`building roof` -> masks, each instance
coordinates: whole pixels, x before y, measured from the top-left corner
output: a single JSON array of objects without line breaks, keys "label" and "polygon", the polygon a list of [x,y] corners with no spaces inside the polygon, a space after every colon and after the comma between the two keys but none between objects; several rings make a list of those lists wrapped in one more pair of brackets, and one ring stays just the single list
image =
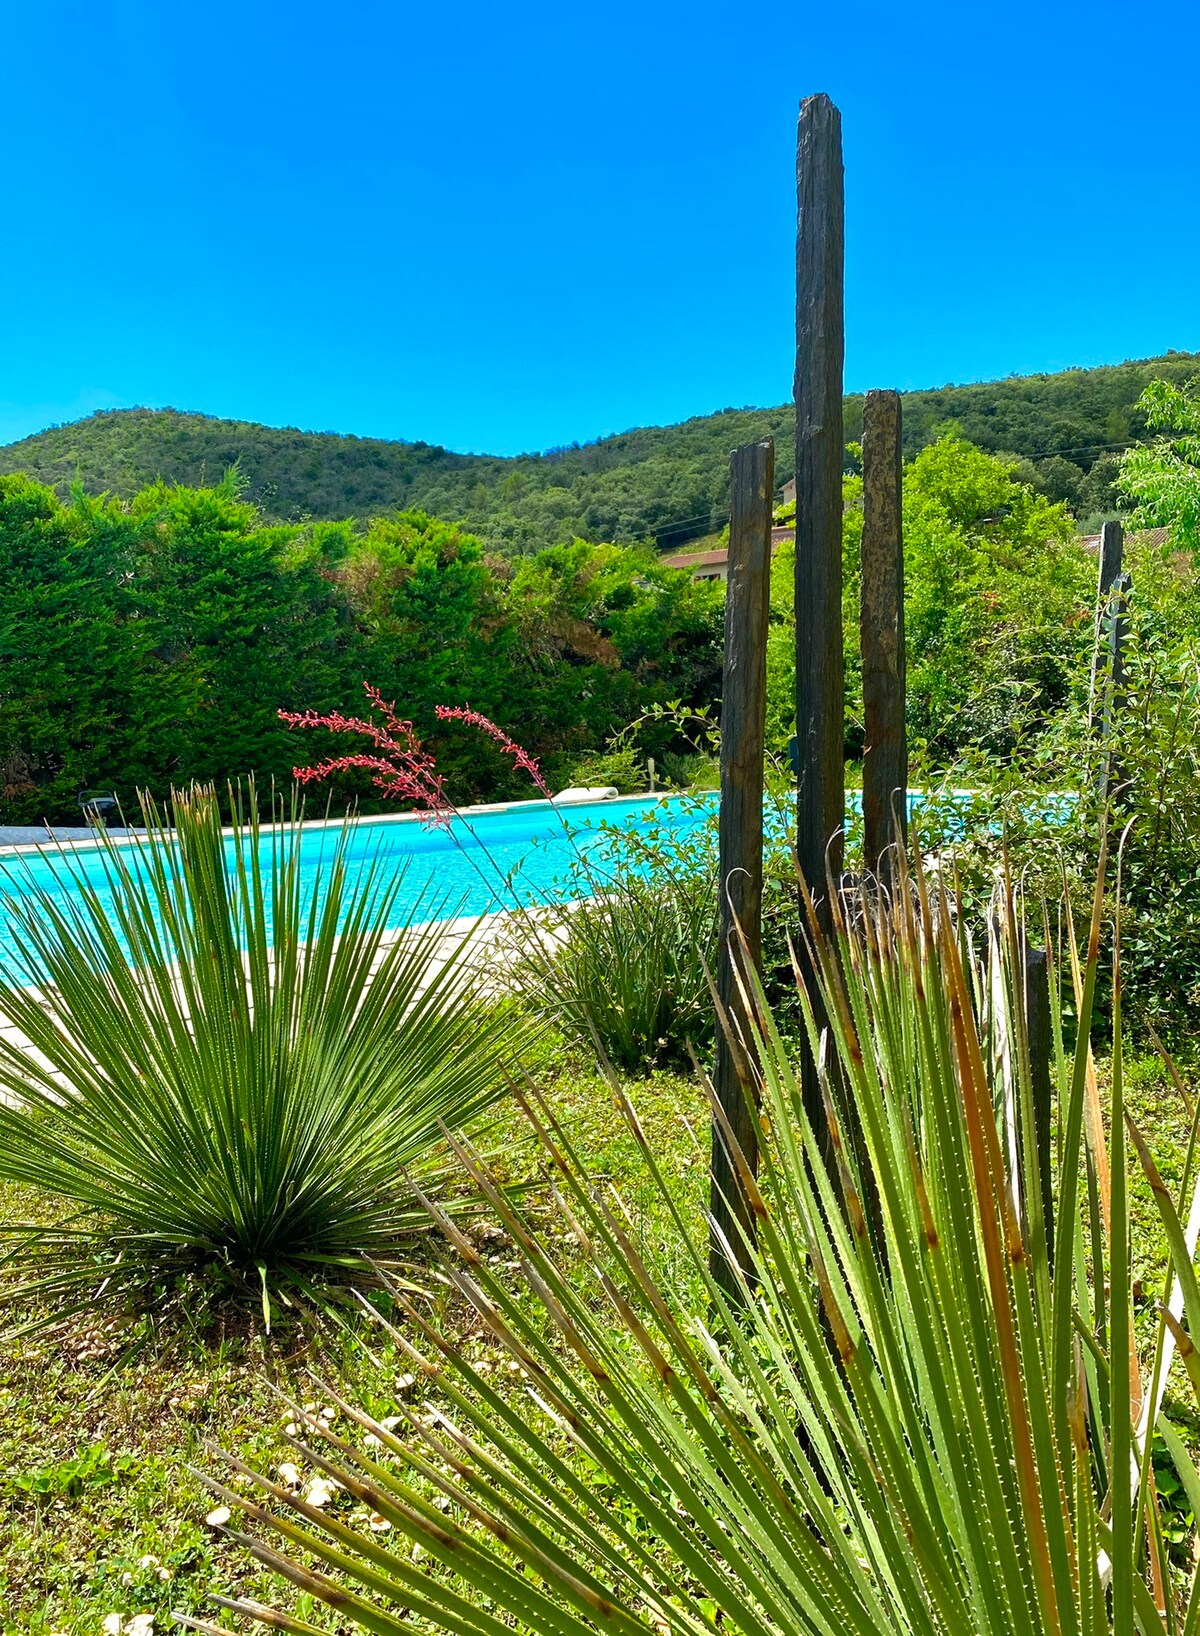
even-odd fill
[{"label": "building roof", "polygon": [[[1164,526],[1145,531],[1141,531],[1125,536],[1129,540],[1136,540],[1141,544],[1152,548],[1167,543],[1171,530]],[[1094,554],[1099,552],[1101,535],[1093,534],[1081,537],[1081,544]]]},{"label": "building roof", "polygon": [[[706,569],[718,569],[727,566],[728,547],[699,552],[679,552],[661,558],[665,566],[689,570],[694,573]],[[795,530],[791,527],[772,527],[772,555],[784,541],[794,540]]]},{"label": "building roof", "polygon": [[710,567],[719,567],[726,563],[728,555],[727,547],[715,550],[695,553],[676,553],[662,558],[664,565],[673,568],[695,570]]}]

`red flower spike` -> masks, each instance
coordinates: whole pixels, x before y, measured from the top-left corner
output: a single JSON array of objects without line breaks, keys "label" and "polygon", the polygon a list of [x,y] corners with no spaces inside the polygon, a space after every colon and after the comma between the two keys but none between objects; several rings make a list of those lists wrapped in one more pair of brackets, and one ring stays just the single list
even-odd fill
[{"label": "red flower spike", "polygon": [[497,742],[505,753],[512,757],[515,766],[528,773],[537,787],[547,798],[551,798],[551,792],[535,757],[512,739],[507,733],[489,718],[479,712],[466,707],[452,707],[439,705],[434,708],[438,720],[460,722],[478,729]]},{"label": "red flower spike", "polygon": [[[383,720],[347,716],[337,711],[327,713],[278,711],[278,717],[291,728],[302,730],[318,728],[337,733],[352,733],[369,740],[375,753],[361,752],[328,758],[314,766],[293,767],[293,776],[302,786],[351,770],[368,770],[376,788],[391,799],[410,801],[422,811],[423,822],[447,829],[454,810],[445,793],[444,782],[431,755],[416,736],[411,721],[396,716],[395,704],[385,701],[377,688],[364,682],[364,690],[374,713]],[[439,705],[434,711],[439,721],[456,721],[475,728],[495,741],[516,767],[526,772],[543,795],[551,799],[551,792],[536,759],[487,716],[470,708]]]},{"label": "red flower spike", "polygon": [[321,728],[333,732],[357,734],[370,740],[377,754],[360,753],[328,758],[315,766],[293,768],[293,774],[299,784],[312,783],[355,768],[371,772],[373,784],[390,799],[411,801],[422,813],[423,822],[449,830],[453,809],[447,798],[442,777],[437,773],[435,760],[414,733],[412,722],[397,717],[394,703],[386,703],[377,689],[365,683],[364,688],[371,706],[383,719],[382,725],[373,720],[346,716],[337,711],[321,714],[310,710],[300,713],[279,710],[278,715],[289,727],[300,729]]}]

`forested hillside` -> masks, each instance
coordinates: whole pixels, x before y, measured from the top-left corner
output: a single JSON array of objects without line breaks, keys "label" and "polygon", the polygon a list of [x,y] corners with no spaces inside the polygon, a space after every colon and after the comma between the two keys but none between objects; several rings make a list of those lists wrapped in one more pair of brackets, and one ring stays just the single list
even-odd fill
[{"label": "forested hillside", "polygon": [[[155,480],[192,485],[213,484],[235,462],[247,486],[246,497],[280,520],[359,518],[412,507],[471,528],[488,547],[524,553],[580,537],[617,542],[654,538],[663,548],[709,533],[725,520],[728,452],[733,446],[770,432],[776,436],[779,483],[791,477],[792,410],[781,408],[727,410],[672,426],[637,429],[585,445],[510,458],[456,454],[436,446],[268,427],[195,414],[137,409],[102,413],[0,448],[0,472],[24,471],[64,495],[76,480],[89,492],[128,497]],[[1116,455],[1146,429],[1136,401],[1152,376],[1182,382],[1200,372],[1200,354],[1170,353],[1159,359],[905,394],[905,453],[911,459],[949,424],[984,451],[1022,456],[1021,476],[1054,501],[1065,501],[1081,521],[1112,508]],[[861,397],[847,399],[847,438],[853,442],[861,424]]]}]

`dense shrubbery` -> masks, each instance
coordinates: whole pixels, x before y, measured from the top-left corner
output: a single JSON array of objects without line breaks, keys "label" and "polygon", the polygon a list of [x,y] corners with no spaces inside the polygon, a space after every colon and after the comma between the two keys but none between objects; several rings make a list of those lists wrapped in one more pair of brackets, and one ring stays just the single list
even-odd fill
[{"label": "dense shrubbery", "polygon": [[130,803],[140,787],[163,795],[172,782],[216,781],[255,772],[261,785],[289,779],[296,749],[276,714],[280,708],[358,708],[366,676],[427,736],[460,799],[507,791],[512,771],[495,748],[435,723],[435,704],[470,704],[495,716],[558,772],[656,699],[714,697],[720,665],[720,593],[662,565],[649,548],[571,544],[517,561],[492,558],[464,531],[413,512],[375,520],[363,532],[344,524],[272,525],[227,482],[213,489],[149,487],[127,502],[76,496],[68,505],[25,477],[0,479],[0,822],[70,819],[81,786],[113,787]]},{"label": "dense shrubbery", "polygon": [[[719,698],[721,589],[666,568],[648,547],[597,546],[578,541],[518,559],[489,556],[469,533],[416,512],[352,523],[270,524],[229,479],[211,490],[151,486],[127,502],[76,495],[68,505],[23,477],[0,477],[0,818],[10,822],[72,817],[80,787],[114,787],[128,801],[140,787],[162,794],[172,781],[288,780],[296,752],[276,714],[279,708],[356,709],[365,677],[416,723],[460,801],[516,792],[511,768],[496,747],[435,720],[436,704],[469,704],[491,716],[544,761],[554,782],[601,781],[636,788],[646,753],[660,758],[691,747],[655,708],[669,701],[713,709]],[[1067,513],[1022,483],[1014,466],[949,434],[919,454],[905,474],[911,738],[938,765],[972,745],[1004,754],[1031,710],[1050,713],[1065,702],[1068,674],[1088,648],[1093,563],[1074,536]],[[782,751],[793,728],[792,550],[785,546],[775,559],[769,669],[772,748]],[[849,754],[862,750],[856,625],[860,479],[846,477],[845,592]],[[605,752],[614,729],[637,719],[639,729]],[[620,777],[594,757],[621,754]],[[373,797],[366,782],[335,792]]]},{"label": "dense shrubbery", "polygon": [[1193,550],[1200,544],[1200,376],[1182,383],[1161,378],[1148,385],[1140,406],[1150,430],[1158,434],[1152,443],[1128,451],[1121,461],[1120,482],[1125,492],[1135,503],[1134,523],[1146,528],[1164,525],[1171,528],[1177,544]]},{"label": "dense shrubbery", "polygon": [[[1046,716],[1065,703],[1074,669],[1090,650],[1090,617],[1095,585],[1095,560],[1075,536],[1070,515],[1025,484],[1011,462],[985,453],[951,432],[921,452],[904,471],[904,515],[909,734],[915,759],[938,767],[970,745],[1006,754],[1032,712]],[[794,553],[789,545],[777,551],[772,570],[772,626],[768,651],[769,741],[780,752],[794,730]],[[862,749],[861,669],[859,659],[859,557],[862,521],[860,477],[848,476],[844,481],[843,625],[846,661],[847,753],[856,758]]]},{"label": "dense shrubbery", "polygon": [[[997,809],[1007,822],[1015,865],[1057,890],[1065,873],[1079,897],[1095,868],[1102,806],[1110,794],[1115,825],[1128,829],[1122,848],[1122,884],[1125,907],[1124,958],[1134,1020],[1151,1023],[1178,1046],[1190,1035],[1192,1011],[1200,1001],[1200,701],[1200,573],[1192,553],[1144,536],[1133,539],[1125,556],[1130,573],[1123,680],[1103,742],[1093,718],[1099,714],[1098,702],[1089,698],[1087,663],[1076,666],[1067,703],[1048,723],[1033,714],[1008,761],[968,759],[962,776],[993,790]],[[1064,825],[1061,812],[1040,804],[1031,791],[1053,785],[1075,792],[1074,818]],[[984,871],[996,840],[985,832],[974,843]]]},{"label": "dense shrubbery", "polygon": [[[930,844],[953,842],[967,900],[986,901],[994,887],[998,837],[1006,834],[1011,867],[1055,895],[1065,882],[1081,901],[1095,873],[1104,806],[1125,835],[1121,855],[1125,909],[1124,956],[1134,1016],[1179,1041],[1200,998],[1200,676],[1200,569],[1196,555],[1200,459],[1195,390],[1159,384],[1147,393],[1142,408],[1162,437],[1124,457],[1121,480],[1137,502],[1134,524],[1167,526],[1169,533],[1134,531],[1127,538],[1123,677],[1110,704],[1093,688],[1095,559],[1041,531],[1050,514],[1042,503],[983,484],[979,503],[1003,502],[1003,518],[986,526],[985,571],[974,580],[975,607],[991,604],[996,616],[990,628],[972,635],[939,675],[962,700],[923,754],[928,776],[931,746],[940,749],[942,783],[974,790],[968,822],[950,800],[929,813]],[[906,478],[906,517],[934,517],[932,529],[909,526],[910,586],[922,569],[931,539],[939,555],[937,519],[950,509],[928,493],[915,511],[907,503],[934,469],[982,472],[978,452],[941,444],[919,457]],[[972,572],[959,572],[948,584],[940,605],[969,633]],[[922,684],[937,650],[928,648],[915,666],[909,718],[920,722]],[[965,622],[954,608],[964,593],[969,607]],[[920,652],[920,636],[910,628],[910,648]],[[953,549],[971,544],[969,528]],[[1102,741],[1099,717],[1109,721]],[[1101,973],[1102,1004],[1109,1004]]]}]

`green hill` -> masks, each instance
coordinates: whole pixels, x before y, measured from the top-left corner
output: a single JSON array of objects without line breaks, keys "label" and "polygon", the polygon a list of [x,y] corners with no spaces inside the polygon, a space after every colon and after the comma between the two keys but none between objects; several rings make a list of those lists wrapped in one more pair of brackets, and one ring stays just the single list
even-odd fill
[{"label": "green hill", "polygon": [[[640,428],[591,443],[510,458],[456,454],[434,445],[276,428],[167,409],[106,411],[0,448],[0,472],[24,471],[64,493],[76,480],[90,491],[128,495],[156,478],[188,484],[214,482],[237,461],[251,497],[270,514],[285,518],[367,516],[410,506],[466,523],[494,548],[523,552],[578,536],[615,542],[654,536],[664,548],[706,534],[724,522],[729,449],[770,432],[776,436],[779,483],[792,476],[792,412],[785,407],[729,410],[666,427]],[[1026,475],[1054,499],[1066,499],[1081,518],[1111,507],[1110,484],[1117,453],[1145,429],[1135,406],[1144,384],[1155,375],[1184,380],[1200,372],[1200,354],[1170,352],[1162,358],[904,394],[905,452],[911,457],[949,421],[981,448],[1023,457]],[[847,398],[847,438],[854,441],[861,425],[861,396]]]}]

